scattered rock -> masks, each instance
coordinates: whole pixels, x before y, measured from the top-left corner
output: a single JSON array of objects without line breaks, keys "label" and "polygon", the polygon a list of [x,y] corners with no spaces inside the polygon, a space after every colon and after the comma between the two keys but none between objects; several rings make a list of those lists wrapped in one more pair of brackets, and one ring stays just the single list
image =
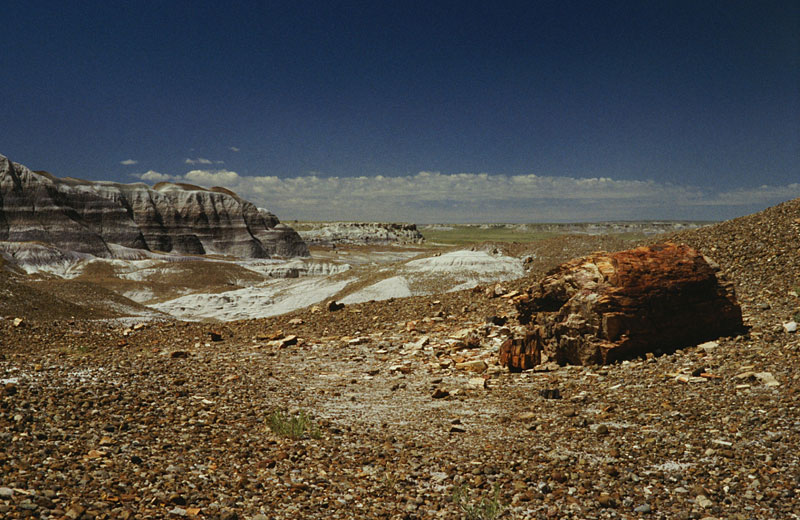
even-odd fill
[{"label": "scattered rock", "polygon": [[11,396],[16,395],[17,391],[17,386],[14,382],[9,382],[4,385],[2,395],[7,396]]},{"label": "scattered rock", "polygon": [[340,310],[344,308],[345,305],[334,300],[329,300],[331,301],[326,302],[326,307],[329,312],[335,312]]},{"label": "scattered rock", "polygon": [[[26,318],[26,326],[15,329],[9,317],[0,328],[0,480],[0,518],[120,519],[151,518],[263,519],[318,518],[462,518],[495,500],[507,509],[499,518],[718,518],[745,519],[790,518],[797,508],[797,369],[798,342],[781,327],[778,316],[793,316],[798,301],[786,294],[796,279],[796,243],[785,239],[800,229],[760,220],[755,241],[722,226],[702,242],[743,296],[749,333],[605,367],[560,366],[546,358],[527,372],[511,376],[488,360],[507,336],[484,318],[509,312],[510,302],[465,291],[437,295],[437,307],[427,296],[351,305],[338,314],[297,310],[305,324],[287,331],[287,316],[219,324],[152,321],[128,337],[126,349],[116,348],[123,327],[103,320],[35,320],[13,309],[3,314]],[[563,236],[538,246],[531,268],[532,280],[545,273],[545,254],[554,265],[610,243],[596,236],[580,242]],[[295,438],[271,431],[273,405],[312,429]],[[265,341],[283,341],[286,331],[302,336],[296,348],[264,348]],[[456,369],[456,364],[479,360],[490,366],[480,375]],[[224,332],[225,342],[207,344],[209,327]],[[544,400],[539,389],[560,391],[562,400]],[[189,361],[170,361],[173,350],[192,353]],[[462,508],[452,500],[455,490],[464,489]],[[514,327],[508,331],[519,339],[529,329]],[[503,282],[512,291],[531,281]],[[769,312],[756,309],[757,301],[771,301]],[[755,375],[768,372],[780,386],[768,388],[769,378]],[[677,375],[705,382],[676,383]],[[443,310],[445,321],[425,320]],[[479,338],[472,349],[464,350],[469,337]],[[4,388],[11,383],[17,391],[12,397]],[[800,218],[800,201],[790,213]],[[67,513],[76,503],[85,510]],[[435,388],[446,395],[433,400]]]},{"label": "scattered rock", "polygon": [[481,373],[486,371],[488,367],[485,361],[481,360],[472,360],[464,362],[455,364],[456,369],[463,370],[476,373]]},{"label": "scattered rock", "polygon": [[474,377],[469,379],[468,384],[470,388],[477,389],[487,389],[489,388],[487,379],[483,377]]},{"label": "scattered rock", "polygon": [[551,389],[541,389],[539,392],[541,396],[545,399],[561,399],[562,397],[559,388],[553,388]]},{"label": "scattered rock", "polygon": [[713,502],[710,500],[704,495],[698,495],[695,499],[695,501],[700,508],[706,509],[710,508],[713,506]]},{"label": "scattered rock", "polygon": [[297,345],[299,340],[298,336],[294,335],[289,335],[277,341],[280,341],[279,348],[285,348],[289,346]]},{"label": "scattered rock", "polygon": [[601,424],[597,425],[593,425],[591,429],[596,433],[599,435],[605,435],[609,434],[609,430],[607,426],[604,424]]},{"label": "scattered rock", "polygon": [[617,508],[617,502],[615,498],[610,495],[606,494],[601,494],[597,497],[597,501],[601,507],[606,508]]},{"label": "scattered rock", "polygon": [[389,371],[402,373],[403,374],[409,374],[411,373],[413,369],[411,365],[409,364],[400,364],[398,365],[393,365],[389,367]]},{"label": "scattered rock", "polygon": [[450,392],[441,388],[436,388],[432,394],[432,398],[437,399],[445,398],[449,396],[450,396]]},{"label": "scattered rock", "polygon": [[759,372],[754,374],[754,377],[764,385],[770,387],[776,387],[781,385],[775,378],[771,372]]},{"label": "scattered rock", "polygon": [[76,504],[72,504],[68,509],[64,515],[71,520],[76,520],[81,517],[86,510],[83,506]]},{"label": "scattered rock", "polygon": [[492,325],[499,326],[503,326],[507,323],[508,319],[506,316],[499,316],[494,315],[488,316],[485,320],[487,324]]},{"label": "scattered rock", "polygon": [[494,298],[502,296],[506,294],[507,290],[500,284],[496,284],[495,286],[489,287],[485,290],[486,297]]}]

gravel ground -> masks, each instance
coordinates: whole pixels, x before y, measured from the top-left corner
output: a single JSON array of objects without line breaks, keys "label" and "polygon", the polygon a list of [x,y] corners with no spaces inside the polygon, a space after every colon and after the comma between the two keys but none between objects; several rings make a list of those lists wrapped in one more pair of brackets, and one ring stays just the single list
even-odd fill
[{"label": "gravel ground", "polygon": [[[696,246],[714,258],[736,285],[749,331],[743,335],[603,367],[546,367],[511,375],[495,364],[497,347],[516,325],[508,300],[473,291],[350,305],[336,312],[311,308],[274,318],[217,324],[125,320],[41,319],[21,313],[33,304],[4,305],[0,333],[0,518],[275,518],[796,518],[800,489],[799,336],[783,327],[800,311],[797,288],[800,283],[800,202],[793,201],[756,215],[670,237]],[[505,285],[519,288],[560,261],[614,244],[597,237],[564,237],[514,248],[535,256],[529,277]],[[289,417],[309,417],[308,429],[294,438],[272,431],[279,410]]]}]

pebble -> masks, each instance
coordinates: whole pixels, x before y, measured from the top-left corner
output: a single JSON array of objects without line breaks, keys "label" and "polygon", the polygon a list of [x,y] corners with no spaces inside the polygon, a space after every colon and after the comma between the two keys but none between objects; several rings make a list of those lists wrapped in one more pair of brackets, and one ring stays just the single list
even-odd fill
[{"label": "pebble", "polygon": [[24,499],[17,505],[20,509],[32,511],[38,508],[39,506],[28,499]]},{"label": "pebble", "polygon": [[446,390],[441,388],[436,388],[432,395],[432,398],[437,399],[439,399],[447,397],[450,395],[450,392]]},{"label": "pebble", "polygon": [[771,372],[759,372],[754,374],[754,377],[761,382],[764,386],[771,387],[776,387],[781,385],[776,379]]},{"label": "pebble", "polygon": [[695,503],[696,501],[697,505],[704,509],[707,509],[712,507],[713,506],[713,502],[704,495],[699,495],[695,498]]},{"label": "pebble", "polygon": [[481,373],[486,371],[488,367],[485,361],[481,360],[472,360],[464,362],[455,364],[456,369],[463,370],[476,373]]},{"label": "pebble", "polygon": [[605,508],[616,508],[617,504],[616,500],[611,496],[607,494],[600,494],[597,498],[598,503]]},{"label": "pebble", "polygon": [[540,395],[545,399],[560,399],[562,398],[560,390],[557,388],[550,388],[546,389],[540,389]]}]

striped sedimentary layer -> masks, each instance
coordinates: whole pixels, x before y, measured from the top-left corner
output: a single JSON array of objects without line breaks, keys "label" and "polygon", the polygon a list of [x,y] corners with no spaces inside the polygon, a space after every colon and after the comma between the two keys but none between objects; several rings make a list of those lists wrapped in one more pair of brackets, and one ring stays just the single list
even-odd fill
[{"label": "striped sedimentary layer", "polygon": [[57,178],[46,172],[35,172],[0,155],[0,241],[17,242],[43,242],[67,250],[103,257],[115,257],[113,245],[137,249],[188,254],[220,254],[251,258],[306,256],[309,250],[301,237],[290,227],[280,223],[274,215],[222,188],[207,189],[185,184],[160,183],[153,187],[142,183],[128,184],[84,181],[72,178]]}]

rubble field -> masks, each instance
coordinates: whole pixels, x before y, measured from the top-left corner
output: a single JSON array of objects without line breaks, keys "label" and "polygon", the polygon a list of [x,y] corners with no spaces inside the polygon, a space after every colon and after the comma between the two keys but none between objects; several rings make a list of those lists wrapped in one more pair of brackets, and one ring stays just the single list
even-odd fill
[{"label": "rubble field", "polygon": [[512,299],[557,265],[600,249],[614,251],[638,245],[608,237],[585,235],[558,236],[532,243],[499,245],[505,255],[530,256],[523,278],[454,292],[339,305],[316,304],[280,316],[219,323],[86,315],[85,308],[54,309],[46,296],[59,293],[60,281],[39,281],[34,289],[0,277],[0,288],[18,298],[5,299],[0,322],[0,518],[105,519],[237,519],[360,518],[371,519],[532,518],[757,519],[797,518],[800,489],[800,338],[795,329],[800,317],[800,201],[794,200],[755,215],[671,235],[645,238],[648,243],[665,240],[694,247],[714,260],[735,289],[746,329],[739,335],[658,351],[606,365],[574,366],[549,362],[515,374],[499,365],[498,347],[521,328]]}]

